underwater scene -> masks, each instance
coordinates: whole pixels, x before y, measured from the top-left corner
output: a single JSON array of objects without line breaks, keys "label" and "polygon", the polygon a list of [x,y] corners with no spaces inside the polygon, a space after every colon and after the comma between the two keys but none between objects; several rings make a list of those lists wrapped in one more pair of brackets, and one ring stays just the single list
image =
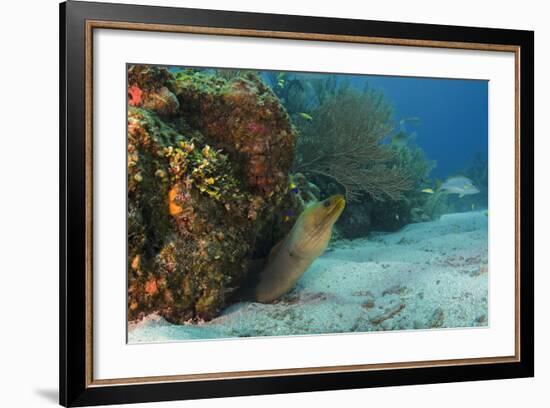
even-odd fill
[{"label": "underwater scene", "polygon": [[128,343],[161,342],[267,336],[283,336],[488,326],[488,81],[475,80],[273,71],[127,64],[127,292]]}]

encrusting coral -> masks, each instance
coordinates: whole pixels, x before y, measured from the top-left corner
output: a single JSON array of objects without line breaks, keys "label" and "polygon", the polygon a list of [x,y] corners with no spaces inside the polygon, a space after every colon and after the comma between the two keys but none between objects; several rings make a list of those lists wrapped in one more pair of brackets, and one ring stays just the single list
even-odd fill
[{"label": "encrusting coral", "polygon": [[187,70],[175,74],[164,68],[136,65],[128,69],[128,300],[129,321],[151,313],[158,313],[170,321],[179,323],[199,319],[209,320],[218,314],[245,276],[247,261],[257,249],[258,243],[278,237],[263,237],[262,233],[277,221],[289,194],[289,172],[294,154],[296,133],[274,93],[257,77],[248,73],[228,79],[212,74]]}]

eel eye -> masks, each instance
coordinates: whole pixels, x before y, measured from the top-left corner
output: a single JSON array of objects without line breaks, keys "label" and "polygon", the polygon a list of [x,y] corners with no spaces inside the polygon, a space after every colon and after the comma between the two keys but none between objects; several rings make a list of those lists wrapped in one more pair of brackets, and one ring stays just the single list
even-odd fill
[{"label": "eel eye", "polygon": [[331,205],[331,201],[330,200],[326,200],[323,205],[325,206],[323,207],[329,207]]}]

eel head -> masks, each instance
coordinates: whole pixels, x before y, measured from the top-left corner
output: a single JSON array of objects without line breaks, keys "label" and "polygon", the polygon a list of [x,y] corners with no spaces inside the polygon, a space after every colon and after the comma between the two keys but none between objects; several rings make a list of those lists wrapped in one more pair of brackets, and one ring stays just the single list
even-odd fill
[{"label": "eel head", "polygon": [[341,195],[334,195],[324,200],[316,203],[307,207],[302,213],[296,222],[290,234],[290,248],[293,254],[301,258],[315,258],[319,256],[324,252],[332,234],[332,228],[344,209],[345,205],[345,198]]}]

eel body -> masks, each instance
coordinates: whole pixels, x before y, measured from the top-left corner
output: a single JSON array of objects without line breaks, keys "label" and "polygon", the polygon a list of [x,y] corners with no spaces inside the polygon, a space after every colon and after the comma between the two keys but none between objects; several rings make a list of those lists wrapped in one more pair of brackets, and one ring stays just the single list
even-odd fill
[{"label": "eel body", "polygon": [[345,207],[345,198],[340,195],[334,195],[322,201],[308,206],[298,218],[288,235],[277,245],[272,250],[268,262],[260,274],[260,282],[254,290],[254,300],[263,303],[269,303],[275,301],[294,287],[296,283],[317,257],[324,252],[330,240],[333,226]]}]

